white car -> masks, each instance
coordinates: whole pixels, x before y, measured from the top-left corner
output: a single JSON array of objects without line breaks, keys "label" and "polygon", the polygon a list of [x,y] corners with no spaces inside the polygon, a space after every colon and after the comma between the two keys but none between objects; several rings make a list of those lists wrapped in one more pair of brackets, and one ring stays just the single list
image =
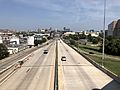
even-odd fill
[{"label": "white car", "polygon": [[62,56],[61,59],[61,61],[66,61],[66,57],[64,56]]}]

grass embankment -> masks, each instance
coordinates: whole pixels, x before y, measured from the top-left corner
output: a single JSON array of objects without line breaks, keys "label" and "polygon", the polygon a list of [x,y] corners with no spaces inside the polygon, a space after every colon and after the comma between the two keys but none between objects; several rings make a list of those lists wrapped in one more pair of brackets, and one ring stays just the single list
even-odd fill
[{"label": "grass embankment", "polygon": [[[118,60],[111,58],[105,58],[103,61],[104,67],[111,71],[120,77],[120,60]],[[79,45],[79,48],[84,51],[87,52],[92,52],[98,55],[102,55],[101,54],[99,51],[100,47],[87,45]],[[88,56],[95,61],[101,65],[102,63],[102,57],[93,56],[92,54],[87,54],[87,56]],[[115,57],[117,56],[112,56],[112,55],[110,56]],[[118,57],[119,57],[119,56],[118,55]]]},{"label": "grass embankment", "polygon": [[100,55],[101,53],[99,49],[101,48],[97,46],[84,45],[80,44],[79,43],[79,48],[84,51],[87,52],[92,52],[96,54]]},{"label": "grass embankment", "polygon": [[[120,61],[119,60],[115,60],[106,58],[103,60],[103,63],[104,67],[111,71],[120,77]],[[88,55],[89,57],[101,65],[102,63],[102,58],[96,56]]]}]

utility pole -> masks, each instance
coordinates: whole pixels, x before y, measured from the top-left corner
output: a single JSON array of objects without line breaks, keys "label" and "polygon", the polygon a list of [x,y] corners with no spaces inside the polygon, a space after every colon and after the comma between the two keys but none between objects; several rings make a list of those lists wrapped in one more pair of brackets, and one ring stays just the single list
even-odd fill
[{"label": "utility pole", "polygon": [[105,51],[104,53],[105,45],[105,29],[106,17],[106,0],[104,0],[104,17],[103,30],[103,49],[102,62],[102,66],[105,66],[103,65],[103,61],[105,58]]}]

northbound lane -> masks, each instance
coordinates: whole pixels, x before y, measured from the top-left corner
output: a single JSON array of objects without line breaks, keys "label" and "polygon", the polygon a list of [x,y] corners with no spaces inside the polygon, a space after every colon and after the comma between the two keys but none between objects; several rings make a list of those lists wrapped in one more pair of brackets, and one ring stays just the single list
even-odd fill
[{"label": "northbound lane", "polygon": [[[54,79],[54,71],[55,55],[55,41],[54,43],[39,49],[32,54],[32,58],[31,56],[28,61],[23,64],[23,66],[19,69],[17,70],[15,74],[14,74],[9,78],[2,83],[1,82],[0,89],[1,90],[41,90],[39,89],[44,90],[53,90],[54,82],[53,83]],[[49,53],[44,55],[43,52],[46,49],[48,49]]]}]

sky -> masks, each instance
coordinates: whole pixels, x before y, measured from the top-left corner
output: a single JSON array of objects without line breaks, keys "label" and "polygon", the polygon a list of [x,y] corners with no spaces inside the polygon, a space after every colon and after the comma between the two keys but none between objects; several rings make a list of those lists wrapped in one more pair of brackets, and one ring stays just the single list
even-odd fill
[{"label": "sky", "polygon": [[[91,30],[90,29],[98,30],[102,30],[103,26],[103,18],[104,12],[103,14],[104,6],[104,0],[0,0],[0,28],[8,29],[25,30],[33,30],[39,28],[47,28],[51,27],[61,29],[63,29],[63,27],[71,28],[72,31]],[[107,30],[107,25],[113,21],[114,20],[118,20],[120,17],[120,0],[107,0],[106,19],[106,28]]]}]

